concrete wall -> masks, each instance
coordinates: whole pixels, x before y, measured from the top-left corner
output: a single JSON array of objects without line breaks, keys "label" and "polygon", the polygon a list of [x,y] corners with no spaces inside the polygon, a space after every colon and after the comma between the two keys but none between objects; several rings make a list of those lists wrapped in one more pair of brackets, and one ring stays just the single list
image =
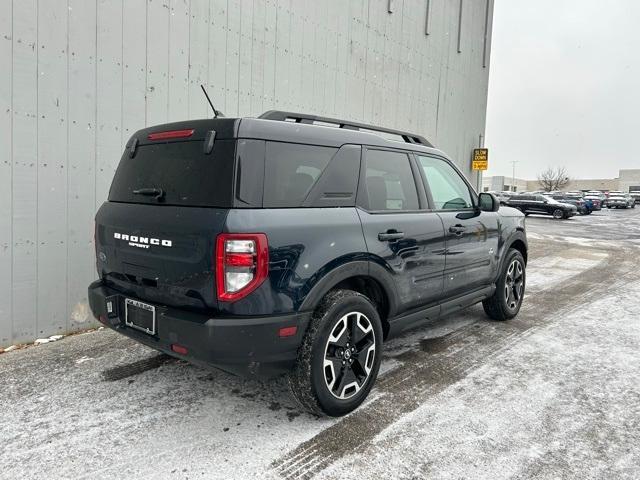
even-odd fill
[{"label": "concrete wall", "polygon": [[469,173],[470,154],[484,132],[492,10],[491,0],[254,0],[0,0],[0,263],[0,345],[30,341],[38,337],[85,328],[93,324],[87,304],[86,287],[95,278],[92,239],[94,213],[105,198],[124,144],[131,133],[147,125],[212,115],[198,87],[205,83],[216,106],[228,116],[255,115],[272,108],[312,112],[421,132],[446,151]]},{"label": "concrete wall", "polygon": [[619,183],[618,179],[576,179],[578,180],[573,180],[563,189],[567,191],[586,190],[601,190],[606,191],[619,189]]}]

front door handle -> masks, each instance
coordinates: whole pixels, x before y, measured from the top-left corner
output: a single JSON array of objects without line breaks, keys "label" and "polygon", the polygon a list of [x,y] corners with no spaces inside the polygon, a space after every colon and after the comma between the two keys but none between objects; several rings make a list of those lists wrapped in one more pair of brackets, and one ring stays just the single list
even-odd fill
[{"label": "front door handle", "polygon": [[378,237],[379,241],[390,241],[402,239],[404,237],[404,233],[403,232],[399,232],[395,230],[389,230],[386,232],[382,232],[378,234]]},{"label": "front door handle", "polygon": [[463,234],[467,228],[462,225],[454,225],[456,226],[452,226],[449,228],[449,232],[455,235],[459,236]]}]

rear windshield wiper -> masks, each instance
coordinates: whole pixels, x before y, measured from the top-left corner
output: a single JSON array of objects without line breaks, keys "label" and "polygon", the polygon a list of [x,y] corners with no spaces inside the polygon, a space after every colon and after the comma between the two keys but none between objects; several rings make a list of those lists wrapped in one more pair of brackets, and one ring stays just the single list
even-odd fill
[{"label": "rear windshield wiper", "polygon": [[154,196],[157,201],[161,200],[164,196],[165,192],[160,188],[143,188],[141,189],[133,190],[133,194],[149,196]]}]

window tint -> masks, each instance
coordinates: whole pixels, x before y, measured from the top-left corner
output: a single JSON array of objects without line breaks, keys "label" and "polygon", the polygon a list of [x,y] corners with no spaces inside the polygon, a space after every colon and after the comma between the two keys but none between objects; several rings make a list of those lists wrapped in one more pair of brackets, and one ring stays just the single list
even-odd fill
[{"label": "window tint", "polygon": [[264,171],[265,141],[259,140],[254,140],[240,139],[237,143],[236,187],[236,206],[243,207],[262,207]]},{"label": "window tint", "polygon": [[434,204],[435,209],[448,209],[455,210],[473,207],[470,190],[467,185],[457,171],[445,161],[437,158],[422,156],[418,156],[420,164],[423,169]]},{"label": "window tint", "polygon": [[408,155],[395,152],[375,150],[368,150],[366,156],[366,187],[368,202],[368,208],[375,211],[386,210],[415,210],[419,209],[418,197],[414,178],[411,170]]},{"label": "window tint", "polygon": [[300,207],[306,197],[337,150],[333,148],[275,142],[266,142],[266,148],[264,193],[264,207],[268,208],[277,207]]},{"label": "window tint", "polygon": [[[130,158],[128,149],[123,155],[113,179],[109,195],[109,201],[161,205],[207,206],[208,207],[230,207],[232,202],[231,194],[233,182],[233,172],[235,141],[216,140],[212,153],[208,155],[203,153],[203,141],[173,142],[139,146],[134,157]],[[163,193],[159,201],[155,195],[134,194],[134,190],[155,189]]]}]

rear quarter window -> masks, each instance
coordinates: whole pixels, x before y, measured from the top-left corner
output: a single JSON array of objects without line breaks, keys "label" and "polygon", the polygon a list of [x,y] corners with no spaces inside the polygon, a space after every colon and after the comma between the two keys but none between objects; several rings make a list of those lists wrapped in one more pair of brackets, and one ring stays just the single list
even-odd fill
[{"label": "rear quarter window", "polygon": [[264,177],[264,189],[263,204],[265,208],[289,208],[300,207],[338,149],[329,147],[275,142],[266,142]]}]

